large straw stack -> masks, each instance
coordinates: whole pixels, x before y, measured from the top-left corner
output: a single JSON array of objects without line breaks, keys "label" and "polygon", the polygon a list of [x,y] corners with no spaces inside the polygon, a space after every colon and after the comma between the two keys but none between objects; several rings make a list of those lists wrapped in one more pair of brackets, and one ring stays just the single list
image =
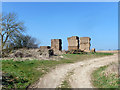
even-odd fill
[{"label": "large straw stack", "polygon": [[62,40],[60,39],[51,39],[51,49],[53,49],[55,51],[61,51],[62,49]]},{"label": "large straw stack", "polygon": [[79,49],[79,37],[75,36],[71,36],[73,37],[69,37],[67,38],[68,42],[68,50],[75,50]]},{"label": "large straw stack", "polygon": [[90,42],[91,38],[87,37],[80,37],[80,50],[89,51],[90,51]]}]

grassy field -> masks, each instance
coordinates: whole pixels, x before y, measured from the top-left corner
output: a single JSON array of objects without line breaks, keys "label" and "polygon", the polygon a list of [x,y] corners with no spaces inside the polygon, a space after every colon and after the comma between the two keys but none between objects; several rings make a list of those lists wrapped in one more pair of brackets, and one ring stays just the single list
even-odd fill
[{"label": "grassy field", "polygon": [[50,69],[57,65],[62,64],[72,63],[84,60],[93,58],[100,57],[108,55],[113,55],[110,53],[89,53],[87,54],[63,54],[64,58],[58,61],[50,60],[32,60],[20,61],[6,60],[2,60],[2,66],[3,76],[3,80],[2,85],[3,83],[3,88],[26,88],[30,85],[32,84],[41,77],[45,74],[50,71]]},{"label": "grassy field", "polygon": [[94,87],[101,88],[111,88],[113,90],[114,88],[118,88],[118,83],[120,83],[118,79],[118,74],[112,73],[111,71],[111,73],[107,75],[105,73],[105,69],[110,65],[101,67],[93,72],[92,75],[92,82],[94,86]]}]

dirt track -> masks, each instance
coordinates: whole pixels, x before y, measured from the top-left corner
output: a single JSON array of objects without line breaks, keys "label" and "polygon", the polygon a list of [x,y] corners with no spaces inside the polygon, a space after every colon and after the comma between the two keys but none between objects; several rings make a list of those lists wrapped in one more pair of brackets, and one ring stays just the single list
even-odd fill
[{"label": "dirt track", "polygon": [[31,87],[38,88],[55,88],[61,85],[61,83],[64,79],[67,73],[71,71],[72,70],[74,70],[74,74],[70,76],[69,81],[71,82],[69,82],[72,88],[91,88],[93,87],[90,82],[91,78],[90,76],[93,70],[102,66],[110,64],[112,62],[118,62],[118,56],[116,53],[115,55],[103,57],[94,59],[88,60],[83,61],[72,64],[69,64],[58,66],[53,70],[50,73],[46,74],[43,78],[39,78],[41,79],[34,85]]}]

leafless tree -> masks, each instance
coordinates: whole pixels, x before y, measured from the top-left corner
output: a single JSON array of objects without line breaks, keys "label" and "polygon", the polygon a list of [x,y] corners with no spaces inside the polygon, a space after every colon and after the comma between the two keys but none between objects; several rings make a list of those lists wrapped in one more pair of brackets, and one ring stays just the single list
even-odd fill
[{"label": "leafless tree", "polygon": [[1,41],[0,40],[1,50],[3,50],[3,47],[4,49],[7,42],[12,40],[17,36],[19,35],[25,30],[24,23],[19,21],[17,18],[16,14],[14,13],[9,13],[7,14],[2,14],[2,19],[1,17],[0,21],[2,21],[2,23],[0,23],[1,27],[0,37]]}]

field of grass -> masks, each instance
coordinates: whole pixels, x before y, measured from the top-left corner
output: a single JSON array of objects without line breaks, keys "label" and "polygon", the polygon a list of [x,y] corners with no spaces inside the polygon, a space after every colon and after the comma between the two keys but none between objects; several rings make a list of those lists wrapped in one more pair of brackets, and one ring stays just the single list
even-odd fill
[{"label": "field of grass", "polygon": [[2,85],[3,83],[3,88],[7,88],[5,89],[12,88],[26,88],[30,85],[32,84],[41,77],[45,74],[50,71],[50,69],[59,64],[63,64],[72,63],[79,61],[80,61],[93,58],[100,57],[108,55],[113,55],[110,53],[89,53],[87,54],[64,54],[64,59],[58,60],[60,61],[50,60],[30,60],[22,61],[6,60],[2,60],[2,64],[3,78]]},{"label": "field of grass", "polygon": [[94,87],[99,88],[111,88],[113,90],[114,88],[118,88],[118,83],[120,83],[118,79],[118,74],[112,73],[111,73],[106,76],[104,70],[105,72],[105,70],[109,65],[108,66],[104,66],[99,68],[92,73],[92,82]]}]

